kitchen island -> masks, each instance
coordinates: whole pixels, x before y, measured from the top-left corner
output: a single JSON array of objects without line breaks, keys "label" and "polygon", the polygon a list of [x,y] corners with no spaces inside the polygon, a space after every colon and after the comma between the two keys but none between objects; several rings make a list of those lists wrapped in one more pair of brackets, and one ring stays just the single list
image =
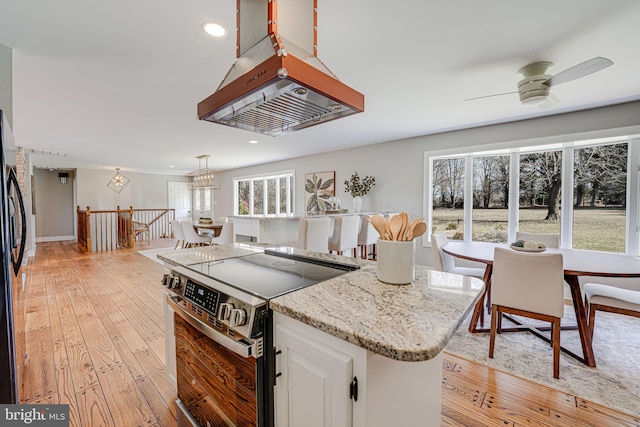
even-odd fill
[{"label": "kitchen island", "polygon": [[[274,313],[275,378],[275,418],[277,426],[322,425],[330,417],[332,425],[372,427],[395,425],[440,425],[442,366],[441,352],[481,294],[484,285],[480,280],[436,271],[420,266],[416,267],[416,279],[411,285],[388,285],[376,280],[376,262],[296,250],[284,250],[292,253],[357,264],[359,269],[269,300],[269,307]],[[263,249],[260,245],[237,244],[169,252],[158,256],[170,266],[184,266],[208,260],[220,260],[259,252]]]}]

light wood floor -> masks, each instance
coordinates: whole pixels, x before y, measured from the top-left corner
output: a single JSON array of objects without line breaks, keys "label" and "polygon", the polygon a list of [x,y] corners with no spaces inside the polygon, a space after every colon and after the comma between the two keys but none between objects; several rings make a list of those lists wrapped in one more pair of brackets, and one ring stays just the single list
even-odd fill
[{"label": "light wood floor", "polygon": [[[165,378],[164,329],[161,277],[163,267],[132,250],[92,254],[79,253],[74,242],[38,243],[36,255],[23,270],[26,275],[25,292],[19,299],[24,306],[26,329],[18,332],[24,339],[28,356],[24,370],[24,380],[21,386],[21,402],[26,403],[66,403],[70,405],[70,425],[88,427],[175,426],[175,392]],[[579,398],[532,383],[466,360],[445,354],[443,389],[442,426],[640,426],[640,420],[585,401]],[[169,245],[165,240],[151,243],[151,248]],[[146,244],[135,249],[147,249]]]}]

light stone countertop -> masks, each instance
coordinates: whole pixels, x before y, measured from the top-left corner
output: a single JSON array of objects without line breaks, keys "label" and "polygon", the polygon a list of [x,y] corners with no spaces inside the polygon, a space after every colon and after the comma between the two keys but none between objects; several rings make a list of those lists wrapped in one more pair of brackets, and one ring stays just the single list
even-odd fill
[{"label": "light stone countertop", "polygon": [[[389,358],[404,361],[422,361],[431,359],[441,352],[472,308],[484,289],[484,284],[480,279],[435,271],[423,266],[416,266],[416,279],[410,285],[391,285],[378,281],[376,274],[376,262],[288,248],[284,251],[325,259],[358,264],[361,268],[329,280],[269,300],[271,309],[356,345]],[[157,257],[173,265],[183,265],[248,255],[274,245],[244,244],[222,245],[165,252]]]},{"label": "light stone countertop", "polygon": [[315,285],[272,299],[269,304],[272,309],[360,347],[389,358],[404,361],[422,361],[431,359],[441,352],[472,308],[485,287],[480,279],[436,271],[423,266],[416,266],[416,279],[411,285],[391,285],[378,281],[376,274],[376,262],[359,260],[360,269]]}]

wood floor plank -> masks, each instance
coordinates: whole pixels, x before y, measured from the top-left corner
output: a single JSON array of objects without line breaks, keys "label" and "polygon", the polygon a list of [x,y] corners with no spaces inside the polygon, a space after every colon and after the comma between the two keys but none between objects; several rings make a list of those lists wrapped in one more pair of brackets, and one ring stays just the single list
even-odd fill
[{"label": "wood floor plank", "polygon": [[113,366],[103,371],[98,371],[98,375],[101,387],[111,415],[116,426],[122,426],[141,427],[156,423],[158,421],[146,400],[139,389],[135,380],[124,364]]},{"label": "wood floor plank", "polygon": [[[78,403],[78,410],[80,417],[81,426],[90,427],[119,427],[123,425],[116,425],[112,418],[100,387],[96,386],[82,390],[77,394],[76,399]],[[125,396],[122,400],[126,400]]]}]

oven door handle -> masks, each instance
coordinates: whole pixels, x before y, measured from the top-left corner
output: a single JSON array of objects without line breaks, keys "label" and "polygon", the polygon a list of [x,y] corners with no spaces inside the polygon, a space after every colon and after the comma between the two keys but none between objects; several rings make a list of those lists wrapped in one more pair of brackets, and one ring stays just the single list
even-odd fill
[{"label": "oven door handle", "polygon": [[238,341],[227,336],[217,331],[192,315],[182,307],[179,304],[180,297],[172,295],[166,295],[167,302],[174,311],[177,314],[185,320],[192,326],[205,335],[232,352],[245,358],[256,357],[255,343],[249,343],[245,341]]}]

